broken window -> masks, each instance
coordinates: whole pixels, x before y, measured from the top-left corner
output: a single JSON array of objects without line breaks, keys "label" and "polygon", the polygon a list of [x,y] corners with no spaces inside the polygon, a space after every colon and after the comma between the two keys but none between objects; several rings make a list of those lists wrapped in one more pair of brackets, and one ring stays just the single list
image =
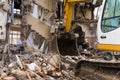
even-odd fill
[{"label": "broken window", "polygon": [[10,44],[17,44],[20,38],[20,31],[10,31],[10,37],[9,35],[10,38],[10,42],[9,40]]}]

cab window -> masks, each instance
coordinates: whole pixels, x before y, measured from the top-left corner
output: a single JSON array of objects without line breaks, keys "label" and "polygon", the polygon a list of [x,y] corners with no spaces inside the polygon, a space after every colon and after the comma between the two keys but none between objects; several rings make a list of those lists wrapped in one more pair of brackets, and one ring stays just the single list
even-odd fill
[{"label": "cab window", "polygon": [[103,32],[105,32],[103,33],[107,32],[117,29],[119,26],[120,28],[120,0],[106,0],[106,2],[103,13],[104,13],[102,18],[102,22],[101,26],[103,27],[101,27]]}]

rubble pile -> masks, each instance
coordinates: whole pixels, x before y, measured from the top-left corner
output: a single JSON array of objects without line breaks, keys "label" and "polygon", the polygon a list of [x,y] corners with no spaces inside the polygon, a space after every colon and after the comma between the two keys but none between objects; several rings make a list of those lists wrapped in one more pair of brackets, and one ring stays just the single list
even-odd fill
[{"label": "rubble pile", "polygon": [[71,56],[62,56],[57,54],[47,53],[49,54],[44,54],[38,51],[28,52],[30,51],[18,51],[16,47],[14,46],[9,45],[6,52],[2,54],[3,59],[2,57],[0,64],[0,80],[80,80],[80,78],[74,76],[74,71],[75,65],[77,61],[79,58],[77,57]]}]

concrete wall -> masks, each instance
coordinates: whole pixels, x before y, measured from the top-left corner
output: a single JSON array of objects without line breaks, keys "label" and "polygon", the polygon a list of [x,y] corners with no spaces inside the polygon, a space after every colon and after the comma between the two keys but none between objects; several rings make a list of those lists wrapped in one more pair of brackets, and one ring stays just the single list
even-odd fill
[{"label": "concrete wall", "polygon": [[50,10],[48,11],[53,11],[56,7],[55,8],[56,4],[55,5],[56,1],[57,0],[33,0],[34,2],[44,8]]}]

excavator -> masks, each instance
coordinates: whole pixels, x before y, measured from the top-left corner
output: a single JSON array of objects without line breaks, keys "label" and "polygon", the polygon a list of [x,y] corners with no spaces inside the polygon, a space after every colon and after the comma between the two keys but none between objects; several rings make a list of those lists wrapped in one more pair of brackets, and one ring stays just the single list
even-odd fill
[{"label": "excavator", "polygon": [[[120,50],[119,45],[120,43],[118,35],[120,34],[119,31],[119,8],[120,0],[103,0],[101,8],[101,10],[99,18],[97,25],[97,45],[99,52],[98,50],[96,58],[91,57],[91,58],[84,59],[79,62],[78,63],[76,68],[79,68],[77,69],[76,69],[79,74],[81,74],[81,77],[84,76],[84,79],[97,80],[118,80],[120,79],[119,74],[120,76],[120,69],[119,52]],[[88,74],[85,76],[83,75]]]},{"label": "excavator", "polygon": [[[72,55],[79,56],[80,56],[80,60],[77,63],[75,69],[75,75],[80,77],[81,79],[86,80],[120,80],[120,63],[119,59],[120,53],[119,55],[120,48],[119,44],[120,40],[118,36],[119,36],[119,8],[120,0],[51,0],[51,2],[48,0],[14,0],[7,1],[5,0],[1,0],[0,3],[1,8],[0,13],[0,17],[4,17],[0,19],[0,47],[1,53],[4,48],[4,54],[6,49],[5,43],[10,43],[5,40],[9,37],[5,34],[9,34],[9,30],[8,25],[10,28],[15,26],[20,27],[27,40],[27,44],[29,45],[29,50],[33,49],[44,53],[53,53],[53,55],[63,55],[63,56],[67,55],[74,56]],[[101,4],[101,9],[99,17],[99,20],[97,21],[97,45],[98,49],[92,49],[90,48],[85,36],[90,31],[84,31],[85,27],[89,30],[94,29],[94,27],[90,27],[90,23],[95,23],[96,21],[93,20],[94,16],[93,12],[96,7],[100,6]],[[20,13],[16,15],[14,9],[15,8],[20,9]],[[18,19],[18,15],[20,16],[20,22],[17,23]]]},{"label": "excavator", "polygon": [[[81,7],[81,11],[79,10],[77,11],[82,13],[80,14],[84,17],[86,16],[84,15],[89,15],[93,17],[93,13],[92,10],[93,10],[95,6],[96,4],[96,6],[100,4],[100,1],[98,0],[99,1],[95,0],[96,1],[88,0],[64,0],[63,4],[64,6],[63,13],[64,11],[64,17],[62,25],[61,24],[59,28],[60,34],[57,40],[58,46],[58,48],[61,54],[66,55],[76,55],[80,54],[79,51],[79,49],[80,47],[86,49],[88,48],[88,45],[86,41],[85,40],[85,34],[83,30],[82,32],[82,28],[81,25],[79,25],[75,24],[79,22],[79,18],[77,17],[82,17],[77,15],[80,15],[75,12],[78,12],[74,10],[78,7],[78,10],[80,6]],[[90,9],[91,6],[91,10],[85,11],[84,9],[88,8],[86,6],[88,5]],[[93,8],[92,2],[93,3],[95,4]],[[92,19],[91,17],[90,19]]]},{"label": "excavator", "polygon": [[[120,66],[119,55],[120,48],[119,43],[120,45],[119,37],[116,37],[120,35],[119,30],[119,23],[120,25],[119,18],[119,8],[120,0],[104,0],[102,1],[102,5],[101,7],[102,9],[100,13],[99,19],[97,23],[97,43],[98,51],[92,52],[90,54],[91,56],[86,55],[86,53],[81,53],[79,47],[79,40],[81,40],[85,38],[80,36],[84,36],[83,35],[82,29],[78,28],[82,26],[78,26],[74,29],[71,28],[73,19],[72,15],[74,14],[73,8],[75,3],[88,3],[88,4],[92,2],[92,4],[99,2],[99,4],[100,4],[99,0],[93,0],[93,2],[90,0],[64,0],[64,21],[65,33],[66,33],[63,38],[61,36],[60,40],[58,39],[58,48],[61,47],[61,46],[64,41],[65,41],[64,45],[62,46],[65,50],[60,49],[60,51],[67,53],[67,48],[69,51],[68,53],[75,53],[74,50],[77,51],[76,53],[81,56],[82,56],[81,60],[77,63],[76,68],[76,73],[75,71],[76,76],[80,76],[83,80],[120,80]],[[71,36],[66,38],[68,39],[65,39],[66,35],[69,36],[67,35]],[[82,44],[82,48],[83,47],[86,45]],[[70,49],[69,45],[73,47]],[[85,40],[84,42],[81,43],[85,43]],[[77,22],[77,20],[74,21]],[[73,33],[70,32],[74,31],[73,32]],[[59,43],[61,41],[62,43]],[[66,46],[67,44],[69,46]],[[72,40],[71,38],[72,35]],[[82,35],[81,33],[82,31]],[[66,42],[66,45],[65,44]]]}]

